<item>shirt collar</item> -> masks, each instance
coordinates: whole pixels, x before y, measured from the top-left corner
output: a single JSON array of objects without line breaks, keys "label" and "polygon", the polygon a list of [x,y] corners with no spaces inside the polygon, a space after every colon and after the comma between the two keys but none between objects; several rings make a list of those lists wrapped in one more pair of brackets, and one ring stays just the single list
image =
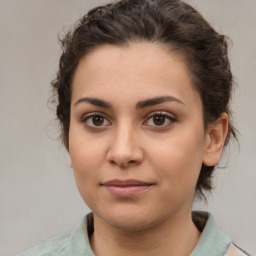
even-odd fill
[{"label": "shirt collar", "polygon": [[70,255],[82,256],[86,255],[87,256],[95,256],[91,248],[89,238],[90,235],[93,231],[93,217],[92,213],[91,213],[86,216],[83,219],[79,225],[75,230],[71,236],[70,239],[70,248],[71,252]]},{"label": "shirt collar", "polygon": [[[216,256],[223,256],[226,252],[231,240],[229,236],[219,230],[211,214],[207,212],[193,212],[192,217],[194,222],[198,228],[198,229],[202,231],[200,238],[195,248],[189,256],[203,256],[207,255]],[[93,217],[92,213],[91,213],[84,217],[82,221],[76,229],[72,234],[70,238],[70,245],[71,255],[82,256],[86,255],[89,256],[95,256],[91,248],[89,240],[89,236],[93,233]]]},{"label": "shirt collar", "polygon": [[223,256],[226,252],[228,247],[231,242],[231,238],[227,235],[226,234],[219,230],[211,214],[207,212],[193,212],[192,216],[194,221],[194,222],[197,226],[202,232],[199,240],[194,250],[193,251],[190,255],[191,256],[203,256],[207,255],[216,256]]}]

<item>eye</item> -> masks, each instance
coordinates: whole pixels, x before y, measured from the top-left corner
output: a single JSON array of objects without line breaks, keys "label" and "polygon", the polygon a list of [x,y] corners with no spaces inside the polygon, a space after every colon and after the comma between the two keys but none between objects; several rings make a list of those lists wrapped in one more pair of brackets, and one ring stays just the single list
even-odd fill
[{"label": "eye", "polygon": [[153,115],[149,116],[149,117],[144,123],[144,125],[149,126],[156,128],[166,128],[170,126],[172,124],[177,121],[174,117],[166,113],[154,113]]},{"label": "eye", "polygon": [[83,116],[81,121],[88,127],[91,128],[100,128],[111,125],[110,121],[102,114],[100,113],[90,113],[84,116]]}]

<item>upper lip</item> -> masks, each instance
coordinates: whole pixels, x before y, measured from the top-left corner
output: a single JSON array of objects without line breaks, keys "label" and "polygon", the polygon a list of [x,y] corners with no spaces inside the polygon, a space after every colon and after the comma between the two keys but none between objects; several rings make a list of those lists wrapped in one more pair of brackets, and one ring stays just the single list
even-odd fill
[{"label": "upper lip", "polygon": [[112,180],[102,183],[103,186],[148,186],[153,184],[148,182],[143,181],[130,179],[128,180],[123,180],[116,179]]}]

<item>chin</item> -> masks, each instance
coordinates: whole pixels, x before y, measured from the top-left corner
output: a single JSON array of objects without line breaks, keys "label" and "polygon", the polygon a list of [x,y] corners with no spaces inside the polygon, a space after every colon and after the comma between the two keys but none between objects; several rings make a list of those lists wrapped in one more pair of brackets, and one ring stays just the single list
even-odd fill
[{"label": "chin", "polygon": [[131,218],[124,218],[120,220],[107,220],[109,225],[114,228],[120,230],[124,231],[133,232],[142,231],[147,229],[151,227],[152,225],[151,223],[144,220],[140,218],[133,217]]},{"label": "chin", "polygon": [[163,220],[163,216],[155,216],[152,211],[144,211],[135,207],[130,207],[130,209],[113,209],[100,215],[94,212],[100,219],[110,226],[116,229],[132,232],[146,230],[152,228]]}]

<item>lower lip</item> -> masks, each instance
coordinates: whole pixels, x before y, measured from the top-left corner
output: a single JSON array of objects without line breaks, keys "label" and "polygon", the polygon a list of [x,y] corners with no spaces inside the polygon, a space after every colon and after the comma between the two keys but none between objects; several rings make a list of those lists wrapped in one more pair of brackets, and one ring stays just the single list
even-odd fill
[{"label": "lower lip", "polygon": [[135,185],[133,186],[104,186],[105,189],[113,195],[119,197],[132,197],[142,193],[143,192],[147,191],[148,189],[152,187],[152,185],[144,185],[138,186],[140,185]]}]

